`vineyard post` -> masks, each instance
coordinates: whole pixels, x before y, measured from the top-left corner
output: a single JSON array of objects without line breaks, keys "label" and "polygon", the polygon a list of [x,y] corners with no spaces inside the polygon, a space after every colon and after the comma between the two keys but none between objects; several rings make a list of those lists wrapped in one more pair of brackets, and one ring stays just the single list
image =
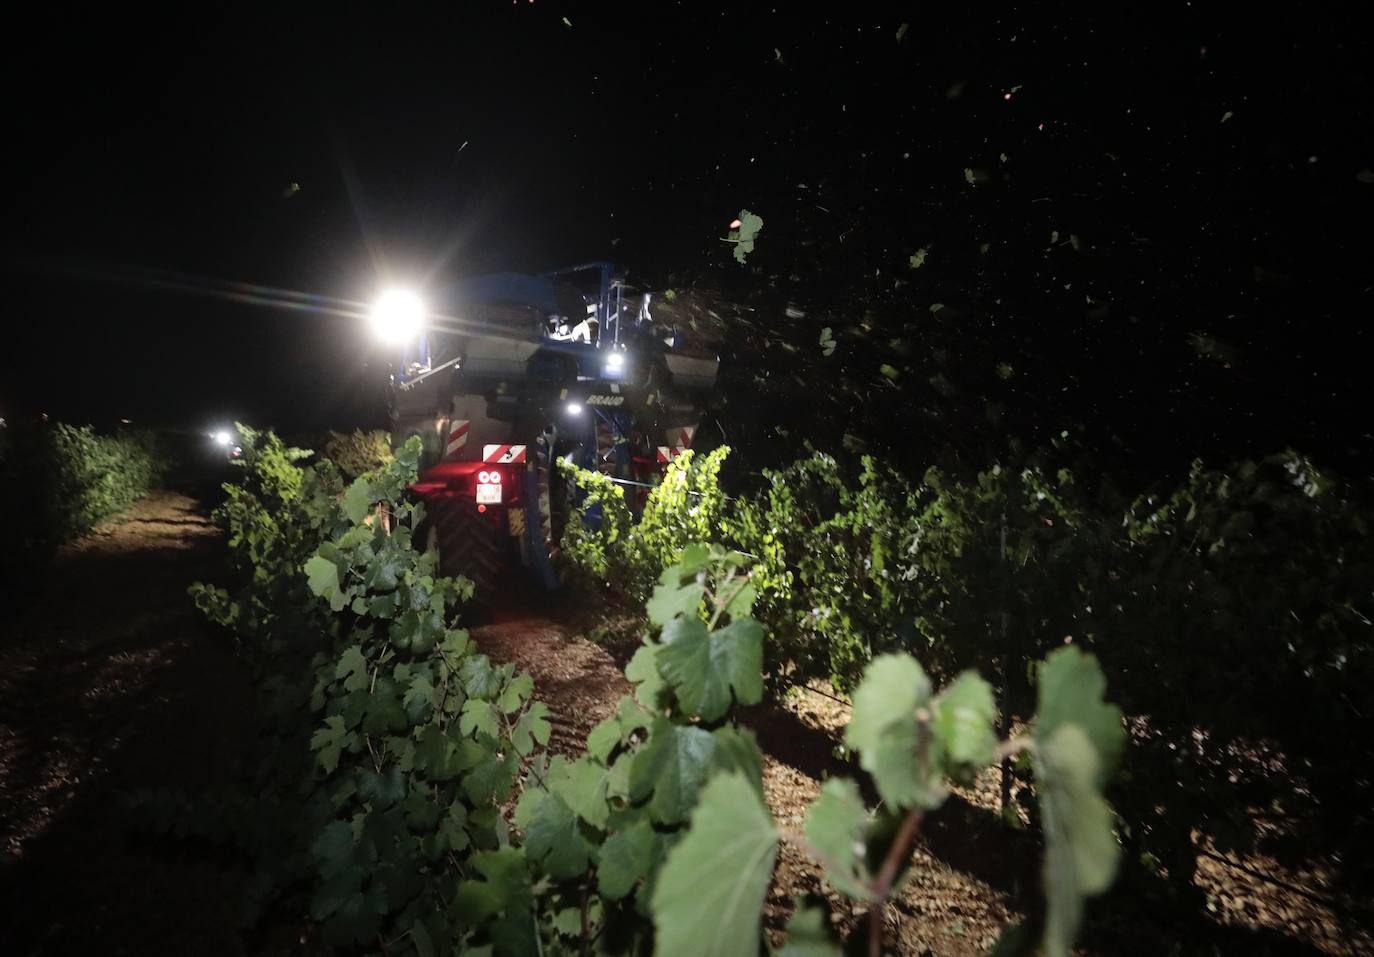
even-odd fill
[{"label": "vineyard post", "polygon": [[[1004,705],[1001,710],[999,736],[1004,740],[1009,739],[1011,722],[1010,667],[1011,652],[1008,646],[1009,615],[1007,604],[1010,591],[1010,571],[1007,565],[1007,525],[1005,506],[1000,515],[999,563],[1002,573],[1002,595],[1000,619],[1000,666]],[[1000,764],[1000,808],[1004,814],[1010,805],[1011,793],[1011,755],[1003,754]]]}]

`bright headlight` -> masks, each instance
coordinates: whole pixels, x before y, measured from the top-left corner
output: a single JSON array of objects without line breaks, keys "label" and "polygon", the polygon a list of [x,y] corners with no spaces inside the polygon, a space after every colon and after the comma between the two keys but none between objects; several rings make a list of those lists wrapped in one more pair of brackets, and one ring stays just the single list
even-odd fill
[{"label": "bright headlight", "polygon": [[616,351],[612,351],[608,356],[606,362],[607,367],[612,370],[618,370],[623,368],[625,358],[623,353]]},{"label": "bright headlight", "polygon": [[425,311],[422,301],[412,292],[401,290],[393,290],[385,293],[375,302],[371,317],[372,325],[379,338],[391,344],[401,344],[417,336],[423,326]]}]

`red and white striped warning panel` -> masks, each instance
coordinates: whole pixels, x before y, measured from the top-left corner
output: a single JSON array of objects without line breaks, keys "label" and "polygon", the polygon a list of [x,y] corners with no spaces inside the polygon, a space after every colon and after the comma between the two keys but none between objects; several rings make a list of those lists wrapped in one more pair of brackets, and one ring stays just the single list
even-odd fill
[{"label": "red and white striped warning panel", "polygon": [[526,459],[526,445],[506,445],[494,444],[483,446],[483,462],[500,464],[511,463],[524,463]]},{"label": "red and white striped warning panel", "polygon": [[470,420],[461,420],[455,419],[450,422],[449,430],[444,459],[450,459],[457,458],[462,452],[467,444],[470,426]]},{"label": "red and white striped warning panel", "polygon": [[678,428],[671,428],[666,430],[666,437],[672,447],[683,449],[690,447],[696,430],[696,426],[685,426]]},{"label": "red and white striped warning panel", "polygon": [[657,462],[660,464],[666,464],[681,455],[687,450],[681,447],[657,447]]}]

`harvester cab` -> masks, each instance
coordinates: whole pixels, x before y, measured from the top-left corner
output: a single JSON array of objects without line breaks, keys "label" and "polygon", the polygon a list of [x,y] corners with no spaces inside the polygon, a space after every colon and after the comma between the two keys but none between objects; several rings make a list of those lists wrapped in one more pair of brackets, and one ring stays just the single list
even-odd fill
[{"label": "harvester cab", "polygon": [[420,477],[412,491],[426,503],[423,545],[438,548],[442,572],[469,576],[481,592],[488,591],[503,568],[522,564],[547,588],[560,584],[559,540],[576,496],[554,464],[559,457],[624,483],[631,503],[639,501],[671,461],[691,446],[718,370],[718,358],[702,349],[693,350],[674,329],[661,328],[653,319],[651,293],[632,293],[610,263],[595,262],[535,275],[504,273],[464,278],[437,292],[415,318],[416,301],[406,300],[412,315],[403,323],[404,353],[391,371],[390,412],[394,442],[419,435],[424,447]]}]

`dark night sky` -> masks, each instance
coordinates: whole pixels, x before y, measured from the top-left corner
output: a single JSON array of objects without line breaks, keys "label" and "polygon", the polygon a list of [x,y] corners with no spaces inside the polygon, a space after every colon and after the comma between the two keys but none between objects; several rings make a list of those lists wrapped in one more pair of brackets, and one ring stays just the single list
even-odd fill
[{"label": "dark night sky", "polygon": [[[903,271],[928,300],[981,302],[1021,350],[1049,341],[1084,404],[1097,404],[1131,374],[1159,393],[1138,400],[1183,418],[1210,406],[1249,416],[1280,404],[1308,410],[1274,432],[1278,442],[1357,410],[1368,350],[1374,197],[1374,94],[1366,32],[1353,13],[1208,14],[1206,4],[1090,5],[846,5],[842,13],[803,13],[800,5],[566,4],[507,2],[244,11],[238,6],[191,5],[175,13],[49,11],[10,38],[18,49],[5,67],[11,172],[6,255],[14,275],[0,368],[0,416],[43,410],[77,421],[119,417],[200,426],[235,415],[286,425],[348,424],[374,412],[378,395],[366,336],[346,321],[173,293],[133,279],[145,270],[364,299],[389,277],[411,279],[614,257],[642,275],[733,269],[719,232],[742,206],[766,216],[757,283],[799,272],[807,295],[853,296]],[[1195,369],[1188,336],[1200,329],[1225,341],[1239,359],[1222,374]],[[1007,251],[995,282],[946,251],[982,240]],[[1082,313],[1085,301],[1118,304],[1107,329],[1059,321],[1067,308]],[[1046,248],[1053,230],[1084,236],[1084,256]],[[994,184],[975,189],[961,176],[965,167],[993,170]],[[906,257],[925,244],[934,251],[926,271],[911,274]]]}]

